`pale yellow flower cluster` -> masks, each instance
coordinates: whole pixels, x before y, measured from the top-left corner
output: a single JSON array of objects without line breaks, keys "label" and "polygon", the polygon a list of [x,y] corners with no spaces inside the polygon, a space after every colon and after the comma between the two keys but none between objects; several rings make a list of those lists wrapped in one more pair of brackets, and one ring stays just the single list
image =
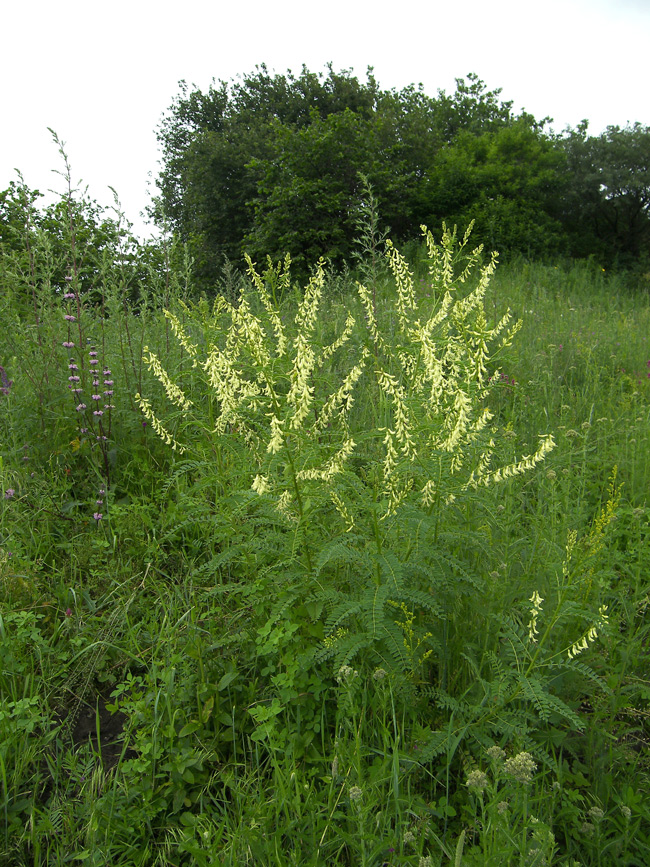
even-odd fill
[{"label": "pale yellow flower cluster", "polygon": [[328,425],[337,411],[342,411],[340,418],[341,423],[345,424],[347,417],[354,403],[353,390],[364,371],[369,351],[364,347],[359,363],[353,367],[346,376],[340,388],[329,397],[324,404],[312,429],[312,433],[316,434]]},{"label": "pale yellow flower cluster", "polygon": [[291,507],[294,499],[292,495],[288,490],[284,490],[280,495],[277,502],[276,509],[281,516],[290,523],[295,523],[297,520],[297,516]]},{"label": "pale yellow flower cluster", "polygon": [[318,363],[320,365],[329,358],[340,348],[347,342],[352,334],[356,321],[352,314],[348,313],[344,329],[340,336],[331,344],[323,349],[319,356]]},{"label": "pale yellow flower cluster", "polygon": [[[227,334],[225,345],[212,345],[203,367],[219,402],[220,412],[215,425],[216,434],[234,428],[245,437],[255,456],[260,470],[254,477],[252,489],[260,495],[269,494],[276,499],[276,508],[287,520],[294,521],[303,508],[300,491],[286,489],[287,479],[275,478],[274,459],[286,452],[295,484],[319,482],[324,485],[332,502],[350,530],[354,522],[340,495],[332,490],[333,480],[341,474],[356,445],[347,432],[347,418],[354,402],[353,392],[364,371],[369,352],[364,348],[358,361],[350,369],[337,389],[316,404],[315,390],[318,368],[348,342],[356,324],[349,314],[341,335],[324,349],[318,346],[316,324],[324,282],[322,262],[307,286],[294,319],[294,337],[290,337],[269,295],[266,281],[284,291],[288,287],[289,258],[276,273],[270,265],[263,278],[248,257],[248,272],[255,291],[266,313],[266,326],[253,312],[250,301],[245,292],[237,308],[225,301],[220,302],[215,314],[228,316],[220,331]],[[325,456],[317,449],[316,464],[305,454],[306,467],[293,469],[293,461],[303,457],[299,450],[307,443],[313,445],[332,427],[336,433],[333,438],[328,431],[325,441],[328,445],[342,433],[336,448]],[[260,424],[265,415],[268,426]],[[315,420],[308,426],[307,421],[310,416]]]},{"label": "pale yellow flower cluster", "polygon": [[335,476],[343,472],[343,466],[345,462],[351,455],[356,445],[355,441],[349,437],[344,444],[341,449],[320,468],[315,468],[298,471],[296,475],[297,479],[302,480],[320,480],[328,482]]},{"label": "pale yellow flower cluster", "polygon": [[260,320],[253,313],[247,298],[243,294],[237,306],[230,305],[233,332],[230,338],[234,341],[236,334],[239,338],[239,342],[246,346],[258,368],[263,370],[270,362],[270,354],[267,348],[265,339],[266,335]]},{"label": "pale yellow flower cluster", "polygon": [[456,323],[464,323],[474,310],[483,311],[483,304],[486,292],[492,275],[496,269],[497,255],[493,252],[490,262],[481,269],[479,281],[477,287],[469,294],[465,297],[456,301],[451,310],[451,318]]},{"label": "pale yellow flower cluster", "polygon": [[[219,296],[212,311],[215,342],[209,341],[204,362],[178,317],[166,311],[172,330],[194,365],[204,372],[219,405],[213,430],[219,436],[235,430],[250,448],[255,467],[251,490],[274,498],[277,510],[289,521],[300,520],[317,487],[333,505],[349,531],[354,525],[354,511],[345,500],[345,474],[361,434],[352,436],[349,421],[356,390],[365,375],[381,404],[383,445],[378,464],[386,517],[391,516],[414,490],[425,508],[438,503],[450,505],[464,491],[502,482],[534,468],[555,447],[552,435],[543,436],[536,451],[504,466],[494,466],[500,435],[485,404],[495,379],[494,360],[498,352],[508,346],[519,326],[508,313],[490,329],[484,309],[485,294],[496,265],[496,255],[481,267],[481,248],[465,253],[469,229],[458,246],[455,233],[445,228],[440,245],[423,229],[430,258],[429,272],[435,295],[423,317],[409,265],[391,243],[387,243],[387,259],[396,283],[393,317],[384,329],[378,319],[375,294],[359,283],[358,292],[366,322],[357,322],[349,312],[341,334],[325,346],[319,344],[317,324],[325,277],[322,261],[307,285],[290,328],[283,322],[275,301],[276,290],[283,294],[289,287],[289,258],[275,268],[271,262],[262,276],[247,256],[251,288],[243,292],[236,305]],[[365,331],[348,369],[334,387],[325,389],[324,365],[347,344],[359,327]],[[148,349],[145,362],[161,382],[170,401],[186,413],[193,405]],[[177,445],[142,398],[142,409],[164,441]],[[475,288],[460,298],[457,291],[475,274]],[[531,617],[531,638],[536,631]]]},{"label": "pale yellow flower cluster", "polygon": [[466,255],[467,261],[465,269],[458,275],[454,274],[455,259],[460,256],[468,242],[474,225],[474,220],[469,225],[455,255],[454,251],[456,236],[456,226],[451,232],[444,222],[441,243],[437,243],[432,234],[424,224],[420,227],[425,240],[429,262],[429,271],[433,285],[442,287],[443,292],[449,288],[454,281],[463,284],[474,271],[481,258],[483,247],[482,244]]},{"label": "pale yellow flower cluster", "polygon": [[271,436],[267,445],[267,452],[274,454],[278,453],[282,448],[284,441],[282,428],[282,424],[278,418],[274,415],[272,415],[270,420]]},{"label": "pale yellow flower cluster", "polygon": [[413,439],[404,391],[397,381],[395,377],[383,370],[377,369],[376,374],[378,383],[382,391],[390,398],[393,407],[394,431],[389,432],[397,438],[403,455],[410,460],[414,459],[416,455],[415,443]]},{"label": "pale yellow flower cluster", "polygon": [[462,487],[465,489],[470,488],[477,489],[480,485],[486,486],[503,481],[531,470],[547,456],[555,448],[555,442],[552,434],[542,437],[538,448],[534,454],[525,456],[520,460],[491,472],[485,472],[480,475],[472,471],[469,481]]},{"label": "pale yellow flower cluster", "polygon": [[383,351],[387,348],[380,333],[377,321],[375,314],[372,296],[369,289],[360,283],[357,283],[358,294],[365,310],[366,320],[366,326],[374,344],[376,349]]},{"label": "pale yellow flower cluster", "polygon": [[345,503],[335,490],[331,488],[330,493],[330,497],[337,511],[346,525],[346,532],[350,532],[354,529],[355,523],[353,516],[350,513]]},{"label": "pale yellow flower cluster", "polygon": [[178,317],[170,311],[165,309],[164,314],[169,321],[174,334],[188,354],[192,359],[192,365],[195,369],[197,365],[197,359],[198,349],[196,345],[191,342]]},{"label": "pale yellow flower cluster", "polygon": [[146,345],[144,348],[144,361],[147,366],[154,374],[164,387],[167,396],[170,401],[184,411],[187,411],[193,404],[184,394],[181,388],[174,383],[172,381],[160,362],[156,354],[151,352]]},{"label": "pale yellow flower cluster", "polygon": [[417,310],[414,290],[412,273],[405,260],[397,251],[390,240],[386,240],[386,245],[388,262],[396,280],[397,290],[397,308],[400,326],[400,330],[405,334],[408,329],[408,310]]},{"label": "pale yellow flower cluster", "polygon": [[592,642],[598,637],[598,632],[608,623],[607,606],[604,605],[599,608],[598,620],[580,639],[571,646],[567,652],[569,659],[572,659],[579,655],[582,651],[587,649]]},{"label": "pale yellow flower cluster", "polygon": [[[287,347],[287,340],[281,318],[277,310],[271,301],[263,279],[256,270],[250,256],[244,254],[248,267],[247,272],[250,276],[272,324],[276,340],[276,353],[278,357],[283,357]],[[277,275],[273,273],[273,279],[277,279],[280,294],[287,290],[290,284],[290,269],[291,259],[288,253],[284,261],[282,270]],[[273,272],[271,259],[268,257],[269,272]]]},{"label": "pale yellow flower cluster", "polygon": [[168,432],[153,412],[149,401],[138,393],[135,395],[135,399],[140,409],[145,417],[149,422],[156,433],[166,444],[171,445],[172,449],[182,454],[187,450],[176,441],[169,431]]},{"label": "pale yellow flower cluster", "polygon": [[252,490],[253,490],[260,495],[267,493],[270,489],[267,477],[263,475],[257,474],[251,486]]},{"label": "pale yellow flower cluster", "polygon": [[300,430],[311,408],[314,394],[314,386],[309,384],[316,362],[316,358],[312,345],[312,337],[324,281],[324,273],[321,264],[309,282],[295,318],[298,331],[294,344],[295,350],[294,364],[290,376],[291,386],[286,403],[295,410],[289,426],[294,430]]},{"label": "pale yellow flower cluster", "polygon": [[533,642],[537,642],[536,636],[538,635],[537,622],[538,617],[541,612],[542,604],[544,600],[536,590],[530,598],[530,602],[532,603],[531,612],[531,618],[528,624],[528,631],[529,639]]},{"label": "pale yellow flower cluster", "polygon": [[209,383],[213,389],[220,403],[221,412],[215,423],[215,433],[222,434],[227,430],[229,424],[236,424],[240,416],[240,405],[246,402],[253,402],[260,397],[260,387],[257,382],[246,380],[241,374],[236,362],[238,353],[223,351],[214,345],[202,366],[208,375]]},{"label": "pale yellow flower cluster", "polygon": [[[511,342],[522,322],[514,322],[508,311],[492,329],[488,327],[484,306],[485,295],[496,264],[496,254],[480,269],[476,287],[466,297],[453,300],[459,288],[479,266],[481,249],[459,256],[469,237],[468,229],[458,251],[454,252],[455,234],[445,229],[441,245],[436,244],[430,232],[423,228],[430,259],[430,276],[438,296],[427,322],[420,319],[411,273],[399,252],[389,244],[387,257],[397,285],[396,304],[403,344],[393,350],[393,357],[399,360],[398,376],[378,365],[375,375],[381,391],[390,399],[391,419],[384,431],[384,489],[390,500],[389,513],[393,511],[416,480],[423,505],[430,506],[436,501],[438,484],[433,478],[422,478],[422,470],[430,455],[445,453],[449,456],[444,482],[449,487],[448,472],[453,476],[471,461],[472,468],[464,484],[458,481],[456,492],[496,484],[534,468],[554,447],[553,436],[544,436],[535,452],[505,466],[492,467],[497,432],[494,428],[477,455],[477,444],[485,441],[487,429],[494,415],[483,405],[491,387],[488,366],[491,359]],[[369,333],[376,345],[383,347],[368,290],[359,286],[359,294],[366,310]],[[454,494],[446,490],[442,502],[453,502]],[[460,258],[467,262],[461,273],[455,273]],[[417,408],[417,422],[408,408],[411,404]],[[406,395],[415,399],[407,404]]]}]

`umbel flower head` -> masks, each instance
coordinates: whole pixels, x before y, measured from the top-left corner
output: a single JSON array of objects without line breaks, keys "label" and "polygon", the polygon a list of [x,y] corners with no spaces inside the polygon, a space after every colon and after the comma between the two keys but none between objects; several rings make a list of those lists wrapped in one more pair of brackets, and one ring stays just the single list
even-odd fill
[{"label": "umbel flower head", "polygon": [[467,778],[466,784],[468,788],[481,792],[488,787],[489,783],[488,777],[482,770],[477,769],[470,772]]},{"label": "umbel flower head", "polygon": [[507,759],[504,764],[503,769],[506,774],[522,784],[529,784],[532,780],[537,766],[530,753],[523,751],[514,756]]}]

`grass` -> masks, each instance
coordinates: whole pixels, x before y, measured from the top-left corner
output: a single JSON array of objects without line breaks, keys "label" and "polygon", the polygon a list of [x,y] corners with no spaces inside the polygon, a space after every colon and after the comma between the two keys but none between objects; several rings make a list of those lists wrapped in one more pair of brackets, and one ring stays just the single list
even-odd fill
[{"label": "grass", "polygon": [[[92,297],[73,280],[58,284],[45,253],[36,276],[25,277],[5,258],[0,361],[11,383],[0,396],[0,786],[0,859],[9,864],[222,865],[642,865],[649,856],[647,611],[649,563],[650,306],[647,295],[581,264],[557,268],[527,263],[496,269],[484,306],[492,325],[510,308],[524,324],[494,365],[489,397],[502,460],[508,464],[537,449],[539,435],[553,434],[557,446],[536,469],[424,509],[408,497],[381,522],[385,428],[395,427],[395,398],[365,378],[342,428],[336,415],[317,442],[295,431],[295,466],[266,450],[261,416],[240,414],[215,435],[223,403],[193,366],[192,345],[203,359],[218,331],[208,303],[190,303],[183,274],[176,272],[166,301],[188,338],[184,346],[157,303],[134,300],[108,265]],[[282,486],[349,434],[360,444],[341,477],[340,508],[305,478],[299,518],[286,520],[272,495],[257,496],[249,486],[257,473]],[[322,306],[312,328],[314,346],[328,346],[343,331],[349,311],[362,323],[366,314],[351,282],[332,275],[324,281]],[[71,354],[61,343],[72,341],[87,396],[95,357],[113,391],[103,416],[76,410],[67,387]],[[377,354],[377,344],[357,330],[320,370],[315,399],[323,401],[341,382],[364,347]],[[400,347],[395,281],[377,274],[373,303],[388,346]],[[167,400],[164,382],[141,362],[147,345],[194,406],[184,413]],[[135,403],[136,392],[150,399],[161,423],[189,452],[174,451],[155,434]],[[424,270],[413,282],[421,310],[429,310],[439,288]],[[285,288],[279,310],[288,329],[303,295]],[[291,369],[275,361],[278,401],[288,400]],[[72,288],[75,323],[63,320],[65,286]],[[382,361],[400,383],[404,374],[389,352]],[[421,405],[406,391],[409,416],[418,419]],[[246,429],[261,437],[255,446],[243,442]],[[241,370],[257,370],[242,349]],[[394,473],[412,472],[402,459]]]}]

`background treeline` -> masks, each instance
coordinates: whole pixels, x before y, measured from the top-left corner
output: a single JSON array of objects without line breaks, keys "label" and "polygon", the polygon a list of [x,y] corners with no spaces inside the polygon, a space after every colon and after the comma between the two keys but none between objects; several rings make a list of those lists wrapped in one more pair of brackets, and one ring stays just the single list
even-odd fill
[{"label": "background treeline", "polygon": [[296,263],[310,263],[325,255],[336,265],[350,260],[360,210],[365,206],[360,172],[368,178],[377,198],[382,221],[397,242],[414,239],[423,223],[437,232],[443,220],[463,226],[476,219],[474,237],[507,257],[519,253],[529,258],[592,257],[604,267],[632,268],[647,258],[650,247],[650,129],[639,124],[623,129],[612,126],[598,136],[589,136],[587,121],[558,135],[549,129],[550,118],[540,120],[500,99],[500,89],[491,90],[474,74],[458,79],[453,96],[441,91],[434,98],[412,84],[402,90],[382,90],[369,69],[365,83],[347,70],[336,73],[330,64],[324,75],[303,68],[300,74],[271,74],[264,65],[233,82],[221,81],[203,92],[184,83],[157,131],[162,153],[158,200],[152,214],[167,223],[190,247],[200,284],[213,283],[225,257],[238,262],[245,250],[255,256],[281,257],[288,251]]},{"label": "background treeline", "polygon": [[[186,270],[182,260],[191,261],[192,291],[230,292],[226,284],[247,253],[259,261],[292,255],[294,276],[301,277],[322,255],[336,268],[353,265],[363,251],[359,226],[374,224],[376,245],[384,232],[408,253],[423,224],[439,235],[443,221],[463,230],[475,220],[473,239],[498,252],[502,261],[519,257],[554,264],[563,259],[589,259],[599,267],[647,274],[650,270],[650,128],[637,123],[622,129],[613,125],[600,135],[589,135],[587,121],[560,134],[525,111],[517,112],[473,73],[458,79],[452,96],[440,90],[434,98],[412,84],[402,90],[382,90],[369,69],[364,82],[348,70],[313,73],[304,66],[300,74],[271,74],[263,64],[248,76],[213,84],[205,93],[184,83],[157,129],[162,155],[157,194],[148,211],[166,240],[136,241],[116,202],[112,209],[102,208],[70,188],[57,203],[41,208],[38,192],[28,189],[21,178],[0,193],[0,273],[18,268],[33,285],[35,273],[27,238],[43,237],[53,260],[89,290],[103,270],[119,264],[132,301],[153,282],[163,292],[170,274]],[[62,285],[63,271],[54,275],[54,285]]]}]

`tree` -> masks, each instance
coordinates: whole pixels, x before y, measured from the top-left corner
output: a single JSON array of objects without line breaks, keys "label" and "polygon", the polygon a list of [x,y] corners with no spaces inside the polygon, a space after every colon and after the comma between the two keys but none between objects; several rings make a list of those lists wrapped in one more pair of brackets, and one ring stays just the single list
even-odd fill
[{"label": "tree", "polygon": [[316,122],[349,111],[362,118],[372,116],[377,98],[377,85],[369,69],[366,83],[362,83],[348,71],[336,72],[328,65],[327,75],[311,73],[304,66],[298,77],[289,71],[284,75],[271,75],[263,64],[252,74],[230,84],[222,81],[204,94],[195,89],[189,93],[185,83],[159,128],[158,136],[163,152],[163,169],[158,180],[160,195],[157,205],[158,220],[164,215],[181,238],[188,243],[196,264],[196,276],[204,287],[214,283],[224,256],[239,259],[244,251],[244,239],[265,233],[255,223],[256,215],[265,211],[261,201],[269,182],[270,166],[285,146],[287,133],[300,133]]},{"label": "tree", "polygon": [[435,121],[445,142],[452,143],[460,133],[470,133],[476,135],[502,128],[511,124],[514,118],[512,111],[512,101],[502,103],[499,99],[501,92],[500,88],[490,91],[476,73],[469,73],[466,80],[462,78],[456,78],[456,92],[452,95],[447,95],[444,91],[438,90],[438,98],[435,103]]},{"label": "tree", "polygon": [[355,231],[355,207],[361,191],[359,172],[365,170],[372,174],[372,121],[347,108],[343,113],[315,117],[310,125],[296,131],[285,125],[278,125],[272,153],[269,159],[258,161],[259,177],[254,224],[244,241],[246,248],[254,255],[269,255],[278,258],[288,251],[298,266],[316,262],[321,255],[339,264],[348,256]]},{"label": "tree", "polygon": [[424,185],[424,195],[429,209],[428,226],[444,221],[465,226],[472,220],[476,221],[474,237],[503,254],[522,253],[533,256],[543,256],[562,252],[565,246],[556,200],[561,188],[564,156],[553,140],[542,131],[537,123],[524,114],[507,125],[477,135],[467,130],[459,133],[454,141],[439,151]]},{"label": "tree", "polygon": [[450,97],[440,90],[434,99],[412,85],[400,92],[380,90],[370,70],[362,83],[349,71],[335,72],[330,64],[325,75],[312,73],[303,67],[300,74],[271,75],[264,65],[235,82],[214,84],[205,95],[181,82],[181,90],[159,128],[158,136],[163,152],[163,168],[158,182],[161,194],[157,205],[178,235],[189,245],[200,284],[206,287],[215,282],[223,258],[238,259],[245,252],[279,254],[288,251],[298,260],[311,261],[323,254],[338,261],[350,256],[353,235],[355,199],[359,196],[359,172],[368,176],[385,221],[391,225],[395,239],[414,237],[431,213],[423,188],[440,151],[464,135],[476,135],[505,127],[513,122],[511,104],[499,101],[500,90],[489,91],[475,73],[456,81],[456,92]]},{"label": "tree", "polygon": [[36,206],[41,193],[27,187],[21,179],[20,183],[12,182],[6,190],[0,192],[0,275],[5,295],[10,296],[18,314],[33,310],[35,295],[47,302],[60,297],[70,285],[91,303],[98,303],[109,273],[112,288],[118,285],[129,301],[139,301],[139,287],[146,283],[151,266],[159,267],[161,257],[156,243],[141,244],[132,236],[129,224],[125,225],[96,202],[70,191],[59,199],[43,208]]},{"label": "tree", "polygon": [[518,114],[474,73],[456,80],[455,93],[431,96],[412,84],[400,91],[381,91],[370,70],[364,83],[349,71],[335,72],[330,64],[325,73],[271,74],[264,65],[231,83],[221,82],[203,93],[181,82],[181,92],[158,128],[164,163],[159,179],[158,219],[164,214],[176,236],[189,246],[199,287],[210,290],[217,284],[224,257],[240,262],[244,252],[279,257],[289,251],[296,262],[313,262],[323,255],[339,263],[352,257],[356,211],[361,193],[360,173],[370,182],[384,225],[390,225],[392,238],[402,242],[418,236],[420,224],[457,223],[461,228],[475,219],[475,236],[504,254],[595,256],[605,263],[626,265],[648,253],[650,131],[639,125],[622,130],[614,126],[598,138],[588,137],[586,124],[559,137],[546,131],[548,118],[539,121],[523,110]]},{"label": "tree", "polygon": [[611,125],[600,136],[590,137],[587,133],[588,125],[586,121],[575,129],[567,130],[563,143],[570,175],[562,203],[563,221],[571,240],[571,251],[575,256],[593,255],[605,265],[629,267],[650,255],[650,128],[637,124],[623,128]]}]

